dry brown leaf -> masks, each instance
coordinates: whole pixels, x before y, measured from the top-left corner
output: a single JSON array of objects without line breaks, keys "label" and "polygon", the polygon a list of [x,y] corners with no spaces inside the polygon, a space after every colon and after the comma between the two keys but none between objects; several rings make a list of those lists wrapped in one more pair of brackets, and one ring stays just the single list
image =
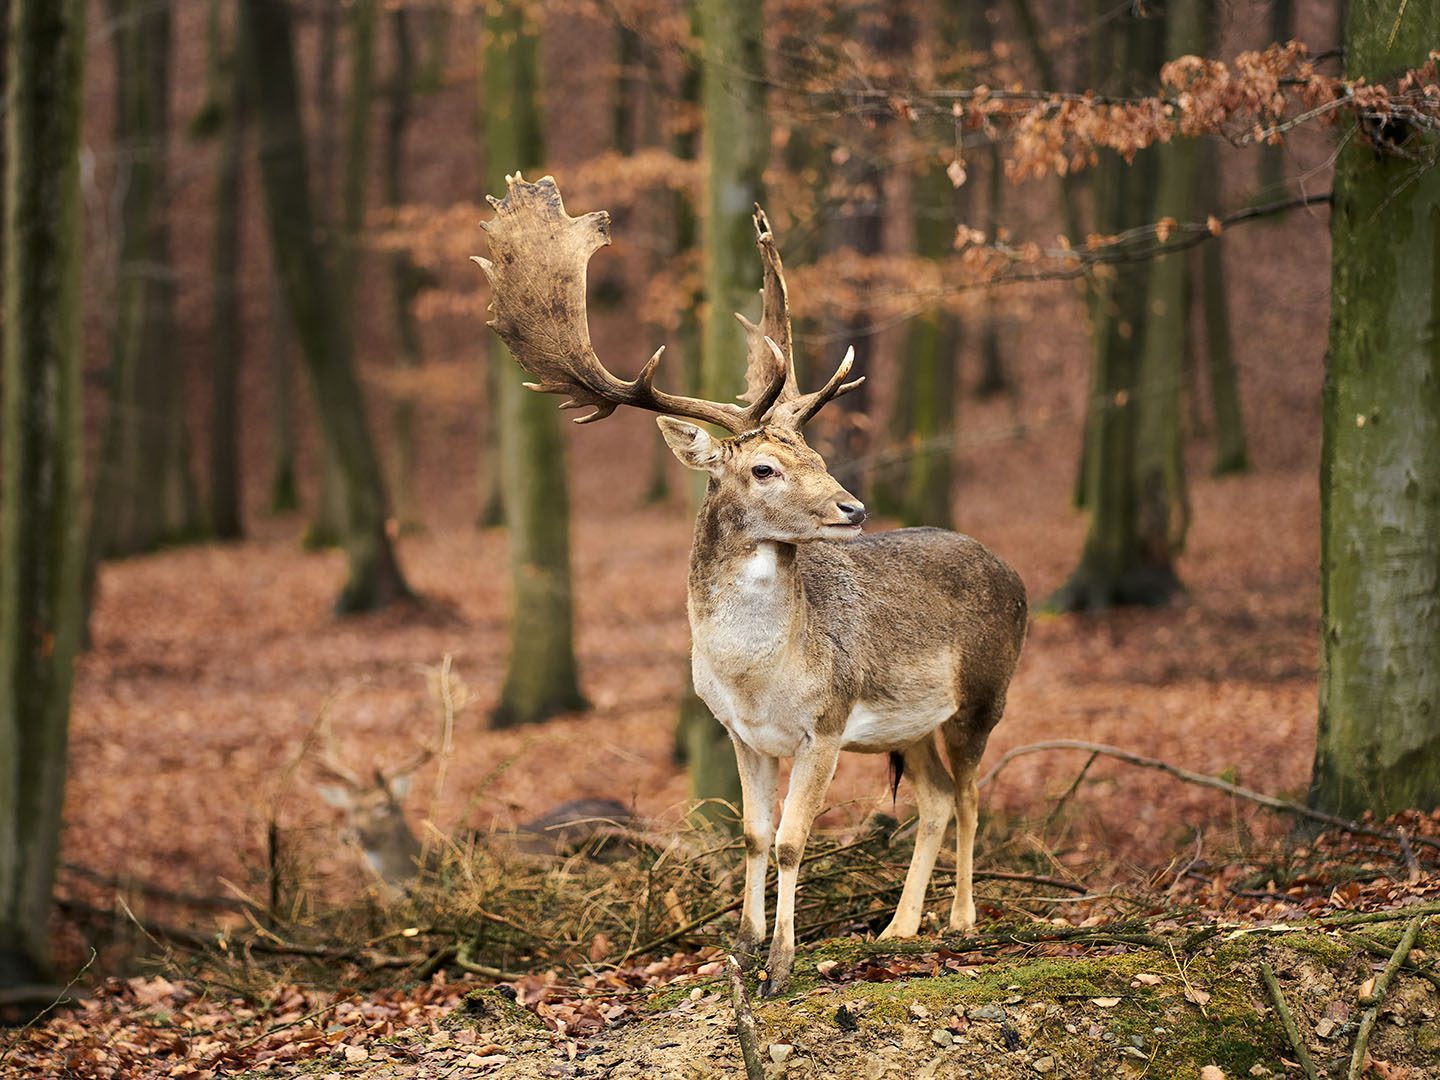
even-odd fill
[{"label": "dry brown leaf", "polygon": [[1120,1004],[1121,998],[1115,997],[1098,997],[1090,999],[1095,1005],[1104,1008],[1110,1008]]}]

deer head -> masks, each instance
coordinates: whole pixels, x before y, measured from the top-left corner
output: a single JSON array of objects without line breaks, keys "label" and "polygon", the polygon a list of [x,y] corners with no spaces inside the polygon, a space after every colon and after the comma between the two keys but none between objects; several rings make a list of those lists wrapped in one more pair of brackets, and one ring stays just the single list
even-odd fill
[{"label": "deer head", "polygon": [[[623,405],[663,414],[658,421],[670,448],[685,465],[709,474],[711,497],[732,499],[743,511],[748,536],[790,542],[845,538],[858,534],[865,508],[829,475],[823,459],[804,442],[802,428],[826,403],[860,386],[864,377],[846,382],[855,356],[851,348],[823,388],[802,394],[796,380],[783,266],[766,216],[757,205],[753,220],[763,268],[762,313],[758,325],[737,313],[748,338],[745,390],[738,404],[671,395],[655,387],[656,372],[665,348],[661,345],[633,380],[618,379],[599,360],[590,341],[585,301],[587,264],[594,251],[610,243],[609,214],[600,210],[575,219],[567,214],[553,177],[529,184],[518,174],[508,177],[505,198],[487,197],[497,216],[481,225],[488,235],[491,258],[474,257],[492,283],[491,323],[522,368],[537,381],[524,384],[534,391],[566,395],[561,409],[593,408],[576,423],[599,421]],[[681,417],[725,428],[732,437],[719,439]]]},{"label": "deer head", "polygon": [[325,733],[325,750],[311,755],[316,769],[328,782],[316,785],[316,790],[326,802],[344,813],[345,821],[343,837],[361,850],[368,864],[388,889],[399,892],[416,876],[423,847],[406,820],[403,807],[413,773],[433,756],[433,750],[424,747],[400,766],[387,770],[377,766],[370,777],[363,777],[342,764],[327,726]]}]

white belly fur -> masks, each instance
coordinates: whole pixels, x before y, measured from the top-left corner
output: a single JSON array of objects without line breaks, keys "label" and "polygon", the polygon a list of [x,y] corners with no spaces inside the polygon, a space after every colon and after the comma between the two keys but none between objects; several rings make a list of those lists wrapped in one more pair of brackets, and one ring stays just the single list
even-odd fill
[{"label": "white belly fur", "polygon": [[847,720],[843,735],[842,749],[863,752],[883,752],[904,750],[937,728],[955,712],[954,704],[950,702],[908,702],[880,707],[861,701],[854,706]]}]

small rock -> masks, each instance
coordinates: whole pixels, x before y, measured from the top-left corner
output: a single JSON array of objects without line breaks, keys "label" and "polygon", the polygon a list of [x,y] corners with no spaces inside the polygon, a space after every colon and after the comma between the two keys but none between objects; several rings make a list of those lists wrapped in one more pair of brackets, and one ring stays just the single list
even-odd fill
[{"label": "small rock", "polygon": [[966,1017],[973,1021],[991,1021],[1000,1022],[1006,1018],[1005,1010],[999,1005],[988,1004],[969,1009],[966,1013]]},{"label": "small rock", "polygon": [[1068,1034],[1074,1035],[1078,1034],[1078,1029],[1074,1024],[1068,1023],[1065,1025],[1065,1029]]},{"label": "small rock", "polygon": [[932,1030],[931,1039],[934,1044],[941,1047],[947,1047],[952,1045],[954,1040],[952,1033],[942,1027]]},{"label": "small rock", "polygon": [[1055,1057],[1047,1055],[1037,1059],[1033,1062],[1031,1067],[1036,1073],[1045,1074],[1052,1072],[1056,1066]]},{"label": "small rock", "polygon": [[1257,1062],[1252,1065],[1249,1071],[1249,1075],[1256,1077],[1264,1077],[1272,1075],[1271,1070],[1261,1063]]},{"label": "small rock", "polygon": [[1143,1036],[1137,1034],[1130,1037],[1130,1041],[1131,1045],[1137,1048],[1143,1048],[1145,1044]]},{"label": "small rock", "polygon": [[921,1004],[917,1003],[912,1003],[909,1007],[909,1013],[912,1018],[919,1020],[927,1019],[930,1015],[928,1008]]},{"label": "small rock", "polygon": [[350,1064],[358,1064],[366,1062],[369,1058],[369,1052],[366,1048],[347,1044],[343,1048],[343,1052],[346,1062]]},{"label": "small rock", "polygon": [[1327,1016],[1318,1021],[1316,1025],[1315,1032],[1318,1037],[1325,1039],[1331,1038],[1339,1025]]},{"label": "small rock", "polygon": [[771,1043],[768,1049],[769,1056],[772,1062],[776,1064],[781,1064],[787,1060],[793,1051],[794,1048],[792,1044],[777,1043]]},{"label": "small rock", "polygon": [[1113,1032],[1108,1031],[1104,1031],[1100,1037],[1103,1042],[1115,1042],[1115,1036]]}]

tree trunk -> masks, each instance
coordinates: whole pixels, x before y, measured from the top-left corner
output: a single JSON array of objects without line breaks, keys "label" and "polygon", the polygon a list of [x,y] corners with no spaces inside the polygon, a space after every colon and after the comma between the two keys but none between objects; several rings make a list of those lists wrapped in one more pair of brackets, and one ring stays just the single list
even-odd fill
[{"label": "tree trunk", "polygon": [[[732,312],[754,313],[760,266],[755,244],[751,209],[765,197],[763,175],[770,149],[770,131],[764,87],[764,62],[760,41],[764,18],[760,0],[698,0],[696,11],[701,47],[701,97],[704,118],[703,155],[708,164],[703,258],[706,301],[701,330],[700,397],[726,401],[742,391],[746,342]],[[684,724],[692,795],[703,803],[701,813],[715,822],[732,817],[721,804],[740,805],[738,773],[729,736],[696,698],[688,704],[695,714]]]},{"label": "tree trunk", "polygon": [[[1200,262],[1200,288],[1205,329],[1206,367],[1215,422],[1215,455],[1211,473],[1217,476],[1247,471],[1249,467],[1247,443],[1239,396],[1238,373],[1235,362],[1227,296],[1225,290],[1224,255],[1224,236],[1203,243],[1197,257]],[[1198,192],[1215,192],[1219,190],[1218,158],[1214,146],[1202,144],[1198,149],[1199,161],[1196,183]]]},{"label": "tree trunk", "polygon": [[243,535],[241,473],[239,375],[243,350],[238,276],[240,260],[241,169],[240,164],[244,122],[238,72],[233,51],[225,46],[221,24],[221,0],[210,0],[208,19],[210,77],[209,106],[220,123],[217,162],[214,244],[212,254],[212,329],[211,333],[212,385],[210,420],[210,527],[216,538],[235,539]]},{"label": "tree trunk", "polygon": [[60,837],[71,683],[82,620],[81,590],[84,556],[82,531],[81,238],[80,152],[85,6],[80,0],[11,0],[8,27],[4,243],[3,479],[0,500],[0,989],[40,984],[50,976],[48,921]]},{"label": "tree trunk", "polygon": [[[1440,254],[1440,171],[1425,166],[1440,148],[1437,135],[1394,121],[1378,147],[1362,130],[1343,138],[1336,169],[1332,215],[1332,310],[1325,387],[1321,475],[1322,643],[1319,727],[1311,799],[1320,808],[1351,817],[1371,810],[1378,819],[1406,807],[1430,810],[1440,804],[1440,476]],[[1401,15],[1380,0],[1352,0],[1345,37],[1347,76],[1376,82],[1424,62],[1440,20],[1440,0],[1413,0]],[[1399,144],[1403,155],[1382,148]]]},{"label": "tree trunk", "polygon": [[296,439],[293,396],[294,392],[293,366],[294,332],[286,306],[283,284],[272,253],[267,284],[267,351],[271,390],[274,457],[272,462],[270,488],[270,509],[274,514],[297,510],[300,506],[296,466]]},{"label": "tree trunk", "polygon": [[[580,691],[574,650],[566,461],[561,417],[552,398],[524,389],[522,373],[501,343],[490,341],[490,363],[496,370],[501,479],[512,584],[509,659],[494,723],[500,727],[539,721],[560,713],[587,707]],[[520,5],[510,5],[486,15],[482,69],[484,103],[482,114],[488,192],[504,195],[506,174],[535,167],[544,157],[539,98],[539,49],[536,35]]]},{"label": "tree trunk", "polygon": [[[1256,201],[1268,203],[1285,199],[1290,192],[1285,170],[1284,144],[1264,142],[1258,148]],[[1267,44],[1273,42],[1282,44],[1294,37],[1294,17],[1292,0],[1270,0]],[[1269,221],[1276,222],[1283,220],[1283,215],[1271,215]]]},{"label": "tree trunk", "polygon": [[[314,178],[318,223],[326,238],[326,250],[332,260],[345,245],[336,243],[332,231],[343,227],[333,220],[325,221],[336,201],[335,167],[339,157],[336,134],[340,127],[337,114],[336,71],[340,51],[339,42],[341,7],[339,0],[321,0],[318,11],[318,60],[314,94],[316,117],[313,139],[316,148]],[[310,551],[338,546],[344,533],[343,479],[330,447],[322,440],[318,453],[319,487],[312,518],[302,535],[302,545]],[[331,274],[339,272],[339,265],[330,268]]]},{"label": "tree trunk", "polygon": [[110,400],[96,489],[92,558],[145,552],[162,544],[194,538],[202,531],[198,495],[190,469],[183,364],[175,347],[175,275],[170,253],[168,156],[171,47],[171,7],[146,0],[109,0],[107,10],[114,26],[117,180],[121,194],[110,373]]},{"label": "tree trunk", "polygon": [[[912,382],[908,392],[911,427],[904,449],[909,458],[900,513],[902,524],[953,528],[952,500],[957,356],[960,342],[960,327],[955,315],[936,309],[912,320],[906,343],[906,370],[901,373]],[[912,197],[916,212],[916,250],[921,256],[942,260],[950,253],[953,230],[933,220],[938,213],[944,223],[954,218],[957,193],[943,170],[935,167],[918,179]]]},{"label": "tree trunk", "polygon": [[[1140,559],[1154,574],[1157,585],[1169,577],[1176,589],[1180,588],[1173,561],[1183,549],[1189,514],[1183,464],[1181,403],[1188,324],[1189,259],[1184,252],[1158,255],[1148,267],[1145,325],[1136,388],[1138,401],[1134,455],[1137,537]],[[1158,173],[1153,214],[1157,220],[1186,220],[1192,212],[1196,141],[1182,136],[1155,149]],[[1205,39],[1202,3],[1173,5],[1166,15],[1166,56],[1171,58],[1203,52]]]},{"label": "tree trunk", "polygon": [[248,100],[254,103],[261,147],[260,162],[272,251],[284,282],[287,300],[306,363],[326,442],[340,466],[346,512],[344,542],[349,578],[336,605],[341,613],[373,609],[412,596],[398,565],[387,529],[388,507],[382,474],[366,417],[365,403],[350,344],[317,235],[309,197],[307,156],[299,115],[290,16],[285,0],[241,0],[240,34]]},{"label": "tree trunk", "polygon": [[[1134,457],[1137,408],[1143,407],[1135,392],[1138,352],[1144,348],[1146,281],[1145,264],[1119,264],[1113,277],[1098,283],[1092,309],[1092,337],[1095,355],[1083,458],[1085,498],[1091,517],[1079,564],[1067,582],[1047,603],[1056,610],[1096,609],[1121,604],[1163,603],[1177,587],[1168,563],[1153,567],[1144,558],[1137,533]],[[1155,189],[1155,154],[1140,154],[1128,168],[1113,153],[1102,155],[1091,187],[1096,195],[1096,230],[1111,235],[1150,221]],[[1162,29],[1155,19],[1141,19],[1128,12],[1117,21],[1112,58],[1116,84],[1133,91],[1143,72],[1157,71]]]},{"label": "tree trunk", "polygon": [[[384,176],[384,200],[388,206],[397,207],[405,202],[404,179],[405,141],[411,115],[411,102],[415,77],[410,23],[411,13],[403,5],[390,13],[394,58],[388,90],[389,106],[385,131]],[[393,473],[397,515],[403,533],[424,529],[416,487],[416,412],[412,394],[402,389],[392,408]],[[427,280],[406,251],[397,251],[388,257],[389,278],[396,335],[395,364],[401,370],[414,370],[422,365],[420,327],[412,305]]]}]

